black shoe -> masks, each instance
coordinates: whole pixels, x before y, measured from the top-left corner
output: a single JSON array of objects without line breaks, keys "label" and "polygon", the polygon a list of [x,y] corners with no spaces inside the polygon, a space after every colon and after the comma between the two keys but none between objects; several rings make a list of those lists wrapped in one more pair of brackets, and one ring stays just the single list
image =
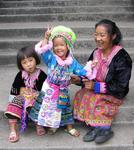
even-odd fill
[{"label": "black shoe", "polygon": [[112,130],[111,131],[111,127],[110,129],[100,129],[100,130],[98,134],[95,139],[95,143],[100,144],[105,142],[109,140],[113,135],[114,134]]},{"label": "black shoe", "polygon": [[83,139],[84,142],[89,142],[95,140],[96,137],[99,131],[99,129],[97,128],[92,127],[84,136]]}]

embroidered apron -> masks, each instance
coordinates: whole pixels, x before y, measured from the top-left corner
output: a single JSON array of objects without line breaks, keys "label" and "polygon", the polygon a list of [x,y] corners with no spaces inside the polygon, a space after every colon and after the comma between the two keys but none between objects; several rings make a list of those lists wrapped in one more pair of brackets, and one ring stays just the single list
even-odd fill
[{"label": "embroidered apron", "polygon": [[41,107],[39,112],[38,119],[38,124],[44,126],[55,128],[58,128],[60,126],[61,116],[61,109],[58,109],[57,106],[57,102],[59,94],[59,86],[58,86],[54,84],[52,84],[47,81],[45,81],[43,85],[42,89],[44,93],[44,95]]}]

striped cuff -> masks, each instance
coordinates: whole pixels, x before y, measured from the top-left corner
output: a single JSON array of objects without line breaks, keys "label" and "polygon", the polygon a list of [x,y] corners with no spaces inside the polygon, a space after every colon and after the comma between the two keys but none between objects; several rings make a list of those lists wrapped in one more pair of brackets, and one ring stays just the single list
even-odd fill
[{"label": "striped cuff", "polygon": [[94,92],[97,93],[106,93],[106,83],[104,82],[95,82],[94,85]]}]

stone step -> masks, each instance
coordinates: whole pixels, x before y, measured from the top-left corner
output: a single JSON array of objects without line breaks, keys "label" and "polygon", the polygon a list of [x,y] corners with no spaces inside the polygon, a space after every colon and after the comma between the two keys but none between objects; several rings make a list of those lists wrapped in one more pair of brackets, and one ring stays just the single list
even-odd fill
[{"label": "stone step", "polygon": [[113,11],[114,12],[110,12],[108,11],[106,12],[99,12],[81,13],[67,13],[47,14],[31,14],[25,15],[27,14],[21,15],[0,15],[0,22],[3,23],[20,22],[31,22],[54,21],[73,21],[71,22],[78,21],[97,21],[103,18],[108,18],[115,21],[121,20],[119,21],[128,21],[132,22],[134,19],[133,17],[134,13],[134,12],[128,12],[124,13],[120,12],[117,13]]},{"label": "stone step", "polygon": [[[93,38],[81,38],[79,39],[78,39],[74,45],[75,45],[75,49],[88,49],[86,48],[90,49],[91,47],[91,49],[95,47],[95,43]],[[134,38],[129,37],[125,38],[124,36],[122,43],[125,47],[125,48],[129,48],[133,47],[134,43],[133,40],[134,42]]]},{"label": "stone step", "polygon": [[[1,1],[8,2],[18,2],[16,1],[22,2],[26,2],[24,1],[29,2],[49,2],[47,1],[52,2],[58,2],[58,1],[62,2],[65,1],[63,2],[67,1],[71,1],[69,0],[3,0]],[[131,0],[126,0],[120,1],[122,0],[116,0],[117,3],[117,1],[120,2],[124,2],[125,1],[133,3]],[[87,1],[90,2],[93,0],[84,0],[86,3]],[[73,1],[77,1],[78,4],[81,0],[75,0]],[[115,0],[110,0],[110,2],[115,2]],[[94,1],[98,2],[100,1],[96,0]],[[104,2],[106,1],[108,0],[104,0]]]},{"label": "stone step", "polygon": [[[0,30],[0,39],[4,39],[3,40],[8,37],[9,38],[27,38],[25,39],[30,38],[36,38],[40,39],[43,35],[43,34],[47,29],[47,27],[35,27],[37,28],[31,27],[31,23],[29,27],[24,28],[21,24],[22,23],[18,23],[18,28],[16,29],[12,28],[12,24],[11,26],[7,28],[5,27],[6,28],[1,27]],[[92,38],[93,36],[94,30],[94,26],[86,26],[82,25],[84,26],[80,26],[74,27],[75,26],[70,26],[75,33],[77,37],[78,38],[82,38],[80,37],[85,38],[83,37],[88,38]],[[134,26],[132,26],[134,24],[132,24],[129,26],[120,26],[120,29],[122,33],[124,38],[129,37],[134,37]],[[4,24],[0,24],[2,27],[3,25]],[[61,25],[60,21],[59,24],[60,25]]]},{"label": "stone step", "polygon": [[[88,59],[90,54],[91,54],[93,49],[89,48],[91,49],[80,49],[77,51],[78,50],[74,51],[76,50],[73,51],[74,56],[80,63],[85,64],[85,63]],[[134,55],[133,48],[127,48],[126,50],[129,54],[133,62],[134,62]],[[5,58],[6,62],[4,63],[0,63],[3,64],[11,64],[9,63],[8,63],[8,59]],[[14,62],[13,60],[12,62]]]},{"label": "stone step", "polygon": [[108,5],[110,4],[114,6],[118,5],[125,6],[130,6],[134,3],[130,0],[109,0],[111,1],[103,0],[104,1],[100,0],[83,0],[85,1],[81,0],[72,0],[74,1],[68,0],[49,0],[51,1],[47,0],[41,0],[37,1],[38,0],[34,1],[1,1],[0,6],[1,8],[18,7],[36,7],[53,6],[76,6],[74,5],[83,6],[88,6],[97,5],[95,4],[100,5]]},{"label": "stone step", "polygon": [[[11,52],[11,48],[10,50],[5,52],[6,51],[0,51],[0,65],[4,65],[15,64],[16,62],[16,60],[17,50],[12,49],[12,50]],[[85,49],[81,48],[83,49],[74,50],[73,53],[74,56],[80,63],[85,64],[88,59],[88,58],[91,53],[93,49],[89,48],[91,49]],[[134,53],[133,48],[128,48],[126,49],[127,51],[130,55],[133,62],[134,62]]]},{"label": "stone step", "polygon": [[[11,49],[17,50],[23,46],[30,45],[34,45],[42,38],[36,39],[38,38],[16,38],[8,39],[10,38],[6,38],[4,39],[0,39],[0,51],[8,51],[13,50]],[[88,38],[88,37],[86,38],[81,38],[77,39],[77,40],[74,45],[74,49],[76,50],[79,49],[77,50],[86,49],[84,50],[91,49],[91,50],[95,47],[95,43],[93,38]],[[126,37],[128,38],[124,38],[122,42],[125,47],[126,48],[130,48],[134,47],[134,38],[130,37]]]},{"label": "stone step", "polygon": [[[17,30],[21,29],[19,30],[30,29],[28,30],[33,29],[44,29],[44,32],[47,28],[49,24],[50,27],[53,27],[58,25],[62,25],[66,26],[65,25],[72,28],[73,29],[77,31],[78,30],[83,29],[82,31],[78,31],[81,33],[84,31],[84,35],[86,33],[88,28],[91,29],[93,28],[94,29],[95,24],[99,21],[99,19],[96,23],[96,21],[73,21],[75,22],[68,21],[62,22],[58,21],[50,22],[52,21],[44,22],[24,22],[20,23],[22,22],[6,23],[0,23],[0,29],[6,30],[11,29],[11,30],[15,29]],[[116,23],[123,31],[126,27],[126,29],[132,29],[133,31],[134,27],[134,22],[118,21]],[[86,29],[84,30],[84,27]]]},{"label": "stone step", "polygon": [[[93,48],[94,48],[95,44],[93,40],[93,35],[95,22],[83,22],[80,21],[76,22],[61,22],[44,22],[16,23],[9,23],[11,24],[5,23],[1,23],[0,26],[0,44],[0,64],[11,64],[16,62],[16,51],[23,46],[34,44],[41,39],[45,30],[48,25],[52,27],[56,25],[65,25],[72,28],[75,32],[77,36],[77,41],[75,45],[75,49],[73,52],[76,58],[82,63],[83,63],[85,62],[83,61],[88,59],[89,52],[90,54]],[[132,59],[134,58],[133,52],[133,48],[134,24],[133,22],[117,22],[117,24],[120,28],[123,34],[124,38],[124,45],[126,49],[131,55]],[[84,50],[81,54],[82,49],[84,49]]]},{"label": "stone step", "polygon": [[128,12],[133,12],[134,8],[134,6],[114,6],[114,7],[111,5],[106,5],[104,6],[98,5],[96,6],[67,6],[61,7],[63,6],[51,7],[36,7],[14,8],[10,7],[12,8],[1,8],[0,10],[0,14],[3,15],[8,15],[29,14],[48,14],[52,13],[50,14],[61,13],[78,13],[82,12],[82,13],[86,12],[84,13],[91,12],[102,12],[106,11],[113,12],[113,11],[125,13]]},{"label": "stone step", "polygon": [[114,133],[114,137],[104,144],[98,145],[93,142],[83,142],[82,139],[88,130],[88,128],[83,124],[75,124],[75,128],[79,130],[81,134],[78,138],[72,137],[64,131],[64,128],[60,128],[55,134],[56,135],[50,135],[40,136],[40,137],[36,135],[35,128],[32,123],[30,124],[25,132],[26,133],[21,134],[19,142],[13,144],[9,142],[7,142],[8,136],[9,134],[8,123],[6,119],[1,119],[0,130],[0,135],[1,133],[0,140],[0,149],[5,150],[16,150],[20,149],[25,150],[133,150],[134,144],[133,145],[134,135],[133,124],[125,124],[119,125],[117,124],[112,126]]}]

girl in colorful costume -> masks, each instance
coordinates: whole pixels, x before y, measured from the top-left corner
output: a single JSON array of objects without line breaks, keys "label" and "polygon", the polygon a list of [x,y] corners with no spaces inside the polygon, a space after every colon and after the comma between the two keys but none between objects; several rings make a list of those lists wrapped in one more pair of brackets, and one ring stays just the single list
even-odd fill
[{"label": "girl in colorful costume", "polygon": [[[73,48],[73,45],[76,39],[76,37],[73,31],[69,28],[62,26],[57,26],[52,29],[53,30],[48,29],[45,34],[45,38],[36,45],[35,48],[36,52],[41,55],[43,62],[47,65],[48,69],[48,76],[42,87],[42,91],[39,96],[37,102],[40,101],[40,104],[42,101],[42,105],[40,106],[36,103],[35,102],[35,107],[33,107],[30,114],[30,118],[33,120],[38,122],[38,124],[46,127],[50,127],[49,134],[51,130],[53,134],[59,126],[65,126],[66,124],[67,128],[66,131],[70,134],[75,137],[79,136],[79,132],[71,126],[74,122],[72,114],[68,90],[68,87],[70,83],[71,74],[76,74],[82,76],[86,76],[90,79],[94,78],[95,74],[95,69],[92,70],[91,67],[92,62],[87,63],[87,65],[85,68],[76,61],[73,56],[71,52]],[[39,115],[35,117],[34,112],[38,109],[39,111]]]},{"label": "girl in colorful costume", "polygon": [[112,122],[118,111],[119,106],[123,103],[123,99],[127,94],[129,90],[129,82],[131,75],[132,65],[132,61],[129,55],[126,51],[120,44],[122,37],[120,30],[114,22],[110,20],[105,19],[98,22],[95,26],[95,40],[97,48],[93,52],[90,56],[89,61],[94,59],[98,60],[96,67],[97,72],[96,77],[94,80],[83,79],[83,88],[79,90],[76,94],[74,98],[74,118],[84,122],[89,126],[89,130],[83,138],[83,141],[87,142],[94,141],[99,144],[105,142],[110,139],[113,135],[113,130],[112,132],[111,126]]},{"label": "girl in colorful costume", "polygon": [[[21,120],[21,133],[26,127],[26,120],[27,114],[30,110],[36,100],[38,93],[41,89],[42,85],[45,80],[47,76],[41,69],[36,67],[40,62],[40,60],[37,54],[33,48],[31,47],[23,47],[18,51],[17,58],[17,64],[20,71],[18,72],[12,85],[11,91],[10,92],[9,103],[6,110],[5,115],[8,117],[9,121],[10,132],[9,137],[9,141],[11,142],[15,142],[19,140],[19,134],[17,122],[19,120]],[[37,132],[38,135],[42,135],[46,133],[45,132],[44,128],[36,124],[36,128]]]}]

